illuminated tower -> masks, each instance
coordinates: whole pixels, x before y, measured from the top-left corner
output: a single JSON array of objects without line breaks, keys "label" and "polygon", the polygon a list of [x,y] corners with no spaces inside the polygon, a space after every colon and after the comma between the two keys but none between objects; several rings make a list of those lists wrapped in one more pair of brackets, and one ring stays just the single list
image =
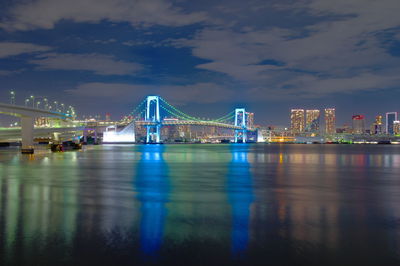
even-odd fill
[{"label": "illuminated tower", "polygon": [[394,121],[396,121],[398,120],[398,116],[397,112],[389,112],[387,113],[386,114],[386,133],[391,135],[394,134],[393,125]]},{"label": "illuminated tower", "polygon": [[331,134],[335,134],[336,132],[336,122],[335,109],[333,108],[327,108],[323,111],[325,111],[325,133],[329,135]]},{"label": "illuminated tower", "polygon": [[161,122],[160,113],[159,100],[159,96],[147,96],[146,101],[147,102],[146,107],[145,121],[151,123],[148,125],[146,125],[147,130],[146,139],[146,143],[159,143],[160,141],[160,134]]},{"label": "illuminated tower", "polygon": [[292,109],[291,112],[291,130],[293,134],[296,134],[303,133],[305,128],[304,109]]},{"label": "illuminated tower", "polygon": [[236,108],[235,111],[235,126],[241,127],[241,129],[235,129],[235,131],[234,142],[237,143],[239,142],[239,138],[241,138],[242,143],[246,143],[247,139],[247,129],[246,116],[246,112],[244,108]]},{"label": "illuminated tower", "polygon": [[364,115],[353,115],[352,117],[353,129],[353,133],[356,134],[361,134],[365,133],[365,119]]},{"label": "illuminated tower", "polygon": [[320,111],[318,110],[306,110],[306,131],[312,133],[318,133],[320,128]]}]

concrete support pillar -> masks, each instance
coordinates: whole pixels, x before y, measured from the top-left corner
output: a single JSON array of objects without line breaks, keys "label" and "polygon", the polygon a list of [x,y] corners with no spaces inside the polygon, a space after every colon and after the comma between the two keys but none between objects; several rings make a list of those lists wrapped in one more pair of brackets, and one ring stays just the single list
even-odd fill
[{"label": "concrete support pillar", "polygon": [[33,154],[34,152],[33,140],[34,136],[34,117],[24,116],[22,117],[21,118],[21,123],[22,141],[22,145],[21,152],[24,154]]},{"label": "concrete support pillar", "polygon": [[59,142],[60,141],[60,137],[61,133],[57,132],[54,132],[53,135],[53,141],[55,142]]}]

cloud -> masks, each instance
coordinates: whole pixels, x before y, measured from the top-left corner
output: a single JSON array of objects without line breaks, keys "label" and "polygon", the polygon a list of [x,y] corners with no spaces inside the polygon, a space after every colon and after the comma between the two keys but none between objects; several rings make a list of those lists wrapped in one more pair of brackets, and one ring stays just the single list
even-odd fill
[{"label": "cloud", "polygon": [[122,45],[134,47],[135,46],[148,46],[155,47],[162,46],[157,44],[159,43],[155,42],[157,41],[147,40],[130,40],[122,42]]},{"label": "cloud", "polygon": [[114,56],[98,54],[70,54],[48,53],[40,56],[36,59],[30,60],[29,63],[32,64],[37,65],[40,70],[76,70],[91,71],[99,75],[127,75],[135,73],[142,69],[142,65],[135,63],[127,62],[115,59]]},{"label": "cloud", "polygon": [[400,81],[400,77],[392,73],[385,75],[379,75],[379,73],[362,73],[362,74],[350,77],[340,78],[320,78],[313,76],[304,76],[298,77],[288,82],[287,85],[298,84],[295,94],[304,98],[319,98],[334,93],[350,94],[361,90],[364,91],[372,91],[380,89],[390,88],[392,89],[397,87]]},{"label": "cloud", "polygon": [[51,47],[32,44],[30,43],[10,42],[0,42],[0,58],[4,58],[17,55],[24,54],[39,52],[42,52],[51,50]]},{"label": "cloud", "polygon": [[203,21],[207,18],[202,12],[190,13],[184,12],[170,2],[162,0],[71,0],[67,1],[61,0],[34,0],[19,4],[9,9],[7,16],[0,25],[1,28],[12,31],[17,30],[50,29],[54,28],[55,24],[62,20],[67,20],[80,23],[98,23],[104,20],[112,22],[127,22],[134,26],[141,25],[145,25],[182,26]]},{"label": "cloud", "polygon": [[[195,62],[195,69],[185,69],[185,73],[196,81],[190,86],[162,84],[158,87],[146,85],[95,83],[82,84],[69,92],[75,95],[80,94],[118,96],[122,102],[125,94],[136,98],[132,91],[144,96],[150,92],[164,95],[164,91],[173,98],[183,103],[189,101],[213,101],[211,94],[223,102],[225,94],[235,98],[238,93],[244,100],[263,101],[267,99],[290,99],[324,97],[331,94],[344,94],[398,87],[399,81],[393,70],[400,69],[400,58],[388,53],[388,38],[400,40],[400,17],[397,13],[399,0],[374,1],[370,0],[311,0],[233,1],[214,4],[211,0],[206,4],[181,1],[147,0],[88,0],[84,1],[34,0],[11,7],[0,26],[9,30],[53,29],[60,20],[89,23],[110,22],[127,22],[134,26],[162,25],[171,27],[188,25],[200,22],[208,22],[187,28],[183,31],[169,29],[151,32],[153,36],[135,36],[117,42],[114,36],[97,37],[95,43],[150,47],[162,56],[164,51],[156,50],[162,45],[187,50],[174,52],[178,62]],[[41,69],[85,70],[101,75],[128,75],[137,72],[143,67],[139,64],[119,60],[109,55],[95,54],[65,54],[47,53],[30,61]],[[177,80],[187,82],[187,76],[181,75],[177,77],[175,72],[166,81]],[[194,60],[186,56],[189,50],[193,56],[205,60]],[[149,71],[155,71],[154,76],[161,75],[155,67]],[[147,61],[156,63],[162,57]],[[246,90],[246,94],[231,92]],[[171,69],[180,67],[172,63]],[[142,56],[154,56],[146,52]],[[176,4],[188,9],[178,8]],[[386,32],[390,32],[391,36],[387,37]],[[228,87],[227,82],[234,85]]]},{"label": "cloud", "polygon": [[94,43],[101,44],[109,44],[117,42],[117,40],[113,38],[111,38],[107,40],[94,40]]},{"label": "cloud", "polygon": [[18,74],[24,71],[26,69],[22,69],[18,70],[0,70],[0,76],[8,76],[16,74]]},{"label": "cloud", "polygon": [[300,14],[307,14],[309,18],[309,23],[297,27],[281,25],[270,26],[264,23],[262,27],[249,27],[254,25],[238,28],[229,23],[224,27],[205,27],[191,39],[178,39],[170,41],[170,45],[177,48],[190,47],[193,55],[208,61],[195,67],[225,74],[244,85],[252,91],[268,96],[263,98],[278,96],[313,97],[322,97],[330,94],[377,90],[388,88],[395,88],[399,81],[396,74],[388,75],[388,70],[400,67],[400,58],[390,55],[383,44],[386,40],[381,38],[379,34],[386,31],[397,32],[400,26],[400,18],[397,14],[398,6],[398,0],[368,1],[367,5],[364,0],[344,0],[334,1],[326,0],[310,1],[297,1],[295,5],[278,5],[279,10]]},{"label": "cloud", "polygon": [[133,98],[138,100],[142,99],[147,95],[160,95],[171,103],[179,105],[183,105],[191,102],[204,103],[214,103],[224,101],[230,98],[234,97],[234,92],[228,89],[213,83],[197,83],[185,85],[167,85],[161,86],[137,84],[93,82],[81,84],[74,89],[66,90],[67,93],[82,98],[90,98],[95,97],[105,99],[111,99],[116,102],[123,103],[131,103]]}]

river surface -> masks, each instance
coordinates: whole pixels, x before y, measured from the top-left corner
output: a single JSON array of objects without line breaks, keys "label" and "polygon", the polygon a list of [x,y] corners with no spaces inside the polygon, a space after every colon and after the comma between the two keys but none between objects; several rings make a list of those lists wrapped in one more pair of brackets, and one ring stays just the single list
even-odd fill
[{"label": "river surface", "polygon": [[196,145],[119,145],[89,146],[79,152],[51,153],[42,151],[33,156],[21,155],[14,149],[0,149],[0,265],[237,265],[400,265],[400,145],[270,145],[256,144]]}]

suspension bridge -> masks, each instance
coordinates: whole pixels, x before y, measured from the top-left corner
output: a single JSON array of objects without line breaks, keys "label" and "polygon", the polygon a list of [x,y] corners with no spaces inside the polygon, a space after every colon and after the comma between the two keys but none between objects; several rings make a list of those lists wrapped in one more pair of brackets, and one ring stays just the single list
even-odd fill
[{"label": "suspension bridge", "polygon": [[[125,128],[135,128],[131,125],[138,125],[146,128],[146,143],[161,143],[161,128],[164,126],[178,126],[182,125],[197,126],[205,126],[225,128],[234,130],[234,143],[242,142],[243,143],[247,142],[247,132],[255,131],[257,130],[249,126],[248,114],[244,108],[237,108],[231,112],[217,119],[207,119],[191,116],[173,106],[160,96],[147,96],[129,115],[132,119],[131,123]],[[123,130],[119,133],[112,133],[114,139],[126,139],[127,134],[133,134],[126,131],[128,130]]]}]

